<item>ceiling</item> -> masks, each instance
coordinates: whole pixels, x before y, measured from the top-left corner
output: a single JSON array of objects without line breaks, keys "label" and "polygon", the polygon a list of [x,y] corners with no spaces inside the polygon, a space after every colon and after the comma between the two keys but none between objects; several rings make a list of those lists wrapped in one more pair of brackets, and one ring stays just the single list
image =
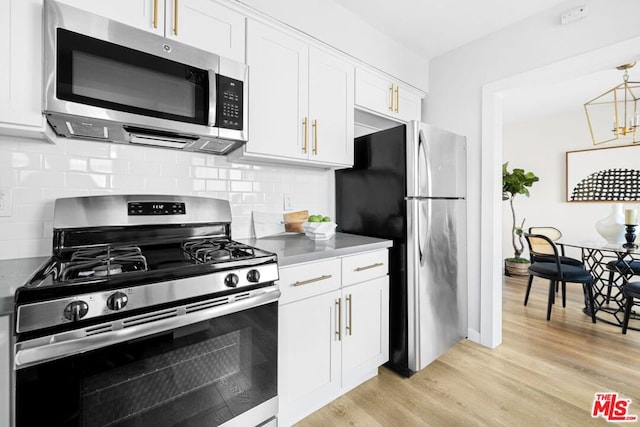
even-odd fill
[{"label": "ceiling", "polygon": [[[582,4],[564,0],[397,0],[392,2],[364,0],[332,0],[356,14],[363,20],[427,60],[436,57],[556,6],[563,14]],[[570,110],[582,109],[584,103],[622,82],[622,73],[612,67],[591,74],[578,77],[569,76],[565,79],[556,83],[518,88],[504,93],[504,123],[510,123],[537,118]],[[640,81],[640,65],[629,72],[631,80]],[[558,23],[562,19],[559,12]]]},{"label": "ceiling", "polygon": [[356,14],[363,20],[427,60],[518,22],[530,16],[566,2],[566,0],[396,0],[392,2],[364,0],[333,0],[348,10]]}]

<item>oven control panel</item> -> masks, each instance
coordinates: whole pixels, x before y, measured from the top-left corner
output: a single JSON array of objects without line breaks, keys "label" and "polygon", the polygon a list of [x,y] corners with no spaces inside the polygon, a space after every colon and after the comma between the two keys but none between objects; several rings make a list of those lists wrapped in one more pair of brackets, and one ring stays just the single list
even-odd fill
[{"label": "oven control panel", "polygon": [[186,211],[185,202],[128,202],[128,216],[149,215],[185,215]]}]

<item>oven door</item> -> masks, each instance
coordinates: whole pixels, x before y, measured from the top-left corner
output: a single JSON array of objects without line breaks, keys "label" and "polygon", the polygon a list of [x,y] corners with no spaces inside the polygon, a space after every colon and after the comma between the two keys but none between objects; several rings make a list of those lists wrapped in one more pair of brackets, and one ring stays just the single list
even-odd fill
[{"label": "oven door", "polygon": [[[17,343],[15,355],[16,373],[16,425],[21,426],[177,426],[258,425],[273,418],[277,412],[277,298],[278,290],[270,293],[196,311],[193,306],[207,307],[207,301],[141,315],[124,320],[120,326],[110,324],[112,331],[89,335],[93,331],[106,330],[105,324]],[[167,317],[170,310],[191,313]],[[70,334],[88,336],[78,339],[70,339]]]}]

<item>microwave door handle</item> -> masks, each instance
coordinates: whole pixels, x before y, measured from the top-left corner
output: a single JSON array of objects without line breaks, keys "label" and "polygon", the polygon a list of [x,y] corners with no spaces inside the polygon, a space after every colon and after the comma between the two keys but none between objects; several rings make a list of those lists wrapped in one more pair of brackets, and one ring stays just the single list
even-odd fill
[{"label": "microwave door handle", "polygon": [[217,102],[216,73],[214,70],[208,69],[209,87],[209,108],[208,125],[212,127],[216,126],[216,110]]}]

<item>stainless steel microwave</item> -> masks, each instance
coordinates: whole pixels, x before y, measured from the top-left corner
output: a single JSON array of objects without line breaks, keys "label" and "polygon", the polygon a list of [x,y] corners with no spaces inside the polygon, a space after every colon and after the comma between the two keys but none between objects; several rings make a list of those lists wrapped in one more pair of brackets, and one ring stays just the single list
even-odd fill
[{"label": "stainless steel microwave", "polygon": [[44,115],[57,136],[133,144],[139,144],[225,154],[241,146],[248,138],[247,119],[248,69],[244,64],[122,24],[52,0],[44,0]]}]

